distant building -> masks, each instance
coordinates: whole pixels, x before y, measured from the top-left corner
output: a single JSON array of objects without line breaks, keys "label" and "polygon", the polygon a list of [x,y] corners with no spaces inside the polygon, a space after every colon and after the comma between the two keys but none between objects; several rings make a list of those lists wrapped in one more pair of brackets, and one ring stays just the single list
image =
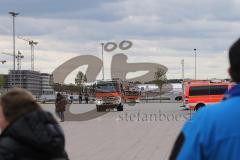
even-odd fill
[{"label": "distant building", "polygon": [[6,92],[7,92],[7,75],[4,74],[0,74],[0,96]]},{"label": "distant building", "polygon": [[38,96],[42,95],[43,94],[53,94],[54,92],[50,84],[52,80],[52,75],[45,73],[41,73],[37,71],[25,70],[10,70],[8,76],[7,80],[8,88],[13,88],[11,87],[16,86],[22,88],[23,88],[31,92],[33,95]]},{"label": "distant building", "polygon": [[41,95],[50,95],[54,94],[54,91],[52,86],[50,85],[53,84],[53,76],[50,74],[45,73],[41,73]]},{"label": "distant building", "polygon": [[6,89],[7,87],[7,81],[8,75],[6,74],[0,74],[0,89]]},{"label": "distant building", "polygon": [[[179,96],[182,96],[183,91],[182,88],[182,84],[180,83],[167,83],[169,84],[164,84],[162,87],[161,93],[163,97],[167,97],[171,99],[174,99]],[[148,97],[149,95],[152,96],[159,96],[159,91],[160,93],[159,87],[155,84],[137,84],[139,91],[143,92],[142,93],[146,92],[150,92],[151,93],[148,93]]]}]

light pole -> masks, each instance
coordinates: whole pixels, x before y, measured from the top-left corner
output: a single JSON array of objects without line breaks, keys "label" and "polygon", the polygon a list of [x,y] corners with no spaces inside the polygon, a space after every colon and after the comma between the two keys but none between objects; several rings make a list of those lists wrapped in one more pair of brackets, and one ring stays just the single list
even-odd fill
[{"label": "light pole", "polygon": [[13,82],[13,86],[15,86],[15,56],[16,58],[15,51],[15,18],[18,14],[19,16],[19,13],[13,12],[9,12],[9,13],[13,18],[13,71],[14,69],[13,73],[14,72],[13,76],[14,74]]},{"label": "light pole", "polygon": [[182,80],[184,80],[184,75],[185,77],[184,72],[185,72],[184,65],[185,61],[184,63],[184,59],[181,60],[182,70]]},{"label": "light pole", "polygon": [[9,12],[9,13],[13,18],[13,70],[15,70],[15,55],[16,57],[15,52],[15,18],[18,14],[19,16],[19,13],[13,12]]},{"label": "light pole", "polygon": [[103,54],[104,50],[104,43],[101,43],[102,49],[102,61],[103,65],[102,74],[103,77],[102,78],[104,81],[104,58]]},{"label": "light pole", "polygon": [[197,74],[196,76],[197,72],[197,64],[196,66],[197,60],[197,52],[196,54],[197,49],[195,48],[194,47],[195,60],[195,81],[197,78]]},{"label": "light pole", "polygon": [[184,78],[185,80],[184,72],[185,68],[184,67],[184,62],[185,64],[184,59],[181,60],[182,70],[182,97],[183,107],[185,105],[184,92],[185,88],[184,90]]}]

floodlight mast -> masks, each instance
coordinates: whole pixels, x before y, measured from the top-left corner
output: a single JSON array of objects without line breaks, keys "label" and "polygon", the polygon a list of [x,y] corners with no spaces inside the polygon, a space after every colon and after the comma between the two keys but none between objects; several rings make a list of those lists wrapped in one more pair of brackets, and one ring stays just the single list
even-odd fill
[{"label": "floodlight mast", "polygon": [[[15,52],[15,17],[20,14],[12,11],[8,13],[13,17],[13,71],[15,71],[15,66],[16,68],[15,61],[15,55],[16,57]],[[13,88],[15,85],[15,77],[14,75],[13,82]]]},{"label": "floodlight mast", "polygon": [[15,17],[20,14],[12,11],[8,13],[13,17],[13,70],[15,70],[15,55],[16,57],[15,52]]}]

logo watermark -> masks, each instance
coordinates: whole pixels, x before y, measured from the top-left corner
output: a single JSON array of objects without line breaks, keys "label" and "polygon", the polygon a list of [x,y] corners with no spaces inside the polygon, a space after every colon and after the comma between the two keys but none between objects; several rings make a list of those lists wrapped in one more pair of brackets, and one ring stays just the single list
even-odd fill
[{"label": "logo watermark", "polygon": [[135,122],[159,122],[168,121],[166,122],[175,121],[185,121],[189,119],[189,115],[182,113],[171,113],[162,112],[160,109],[159,111],[152,113],[143,112],[139,111],[136,113],[129,112],[125,112],[121,114],[119,114],[117,119],[118,121]]},{"label": "logo watermark", "polygon": [[[111,78],[118,78],[124,81],[141,82],[146,82],[153,81],[156,71],[160,69],[165,73],[169,70],[163,65],[155,63],[127,63],[128,56],[123,53],[117,53],[112,57],[111,64]],[[92,55],[81,55],[73,58],[65,62],[54,70],[52,74],[53,74],[53,79],[54,83],[60,84],[64,84],[65,79],[71,72],[80,67],[87,64],[86,76],[87,82],[95,82],[99,73],[100,73],[103,68],[103,63],[102,59]],[[70,112],[70,106],[68,106],[66,112],[66,116],[68,121],[85,121],[97,118],[98,117],[104,115],[109,112],[97,112],[96,109],[83,113],[79,114],[74,114]],[[110,42],[106,43],[103,47],[104,51],[109,53],[115,51],[118,46],[120,50],[125,51],[131,49],[134,44],[130,41],[124,40],[118,44],[114,42]],[[127,79],[127,74],[130,72],[137,72],[140,71],[149,71],[144,75],[133,78]],[[131,121],[134,115],[132,115],[128,117]],[[123,118],[121,115],[119,118]],[[138,113],[136,116],[138,117]],[[166,117],[169,118],[169,116]]]}]

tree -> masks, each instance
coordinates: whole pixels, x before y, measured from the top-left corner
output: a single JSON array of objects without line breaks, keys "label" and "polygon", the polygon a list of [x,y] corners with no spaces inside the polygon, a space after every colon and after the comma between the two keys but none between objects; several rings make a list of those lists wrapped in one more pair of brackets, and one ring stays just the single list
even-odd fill
[{"label": "tree", "polygon": [[87,79],[85,74],[83,74],[80,70],[76,76],[75,80],[75,84],[79,87],[81,87],[83,91],[83,89],[83,83],[87,82]]},{"label": "tree", "polygon": [[4,87],[5,83],[6,83],[4,75],[0,75],[0,89]]},{"label": "tree", "polygon": [[135,81],[134,84],[141,84],[143,83],[139,81]]},{"label": "tree", "polygon": [[53,89],[58,92],[78,92],[82,89],[80,87],[73,84],[62,84],[54,83],[53,85]]},{"label": "tree", "polygon": [[154,75],[154,79],[155,79],[154,83],[159,87],[160,93],[160,104],[161,102],[162,88],[165,83],[167,83],[166,71],[162,70],[161,68],[157,68],[157,70]]}]

